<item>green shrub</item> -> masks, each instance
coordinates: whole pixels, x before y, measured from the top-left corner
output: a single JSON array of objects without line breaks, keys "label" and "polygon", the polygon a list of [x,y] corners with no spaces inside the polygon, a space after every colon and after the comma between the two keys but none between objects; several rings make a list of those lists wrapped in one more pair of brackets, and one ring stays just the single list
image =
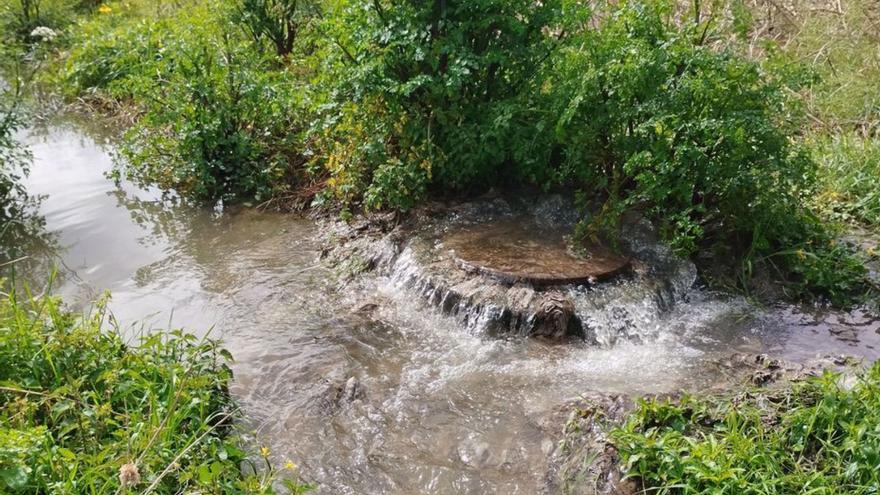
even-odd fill
[{"label": "green shrub", "polygon": [[[28,53],[25,47],[16,43],[0,44],[0,74],[7,76],[8,84],[0,83],[0,272],[10,270],[14,262],[21,263],[25,253],[35,253],[48,250],[51,245],[51,235],[44,231],[45,220],[38,212],[38,199],[27,193],[23,180],[29,171],[31,161],[31,152],[18,141],[16,134],[24,128],[27,119],[23,101],[27,87],[30,83],[30,71],[23,62]],[[31,258],[26,264],[35,261]]]},{"label": "green shrub", "polygon": [[793,292],[820,294],[839,302],[863,288],[864,269],[845,247],[831,243],[832,236],[809,209],[809,200],[815,189],[815,164],[805,149],[794,143],[801,121],[797,106],[787,95],[783,87],[761,70],[760,66],[731,50],[703,44],[712,36],[710,21],[696,23],[675,17],[673,2],[654,1],[600,9],[593,15],[598,27],[578,31],[550,61],[525,107],[540,108],[546,117],[537,126],[545,130],[521,156],[525,176],[583,188],[584,195],[605,202],[600,214],[588,220],[592,231],[614,226],[621,211],[636,209],[660,226],[663,236],[683,255],[710,248],[723,259],[739,260],[748,273],[759,262],[769,262],[781,279],[792,282]]},{"label": "green shrub", "polygon": [[767,252],[802,236],[799,210],[812,185],[813,164],[805,153],[791,145],[790,137],[796,129],[783,91],[764,76],[757,65],[730,51],[718,51],[699,44],[706,26],[690,23],[681,26],[670,16],[671,2],[629,3],[598,14],[600,27],[581,31],[548,64],[537,107],[546,109],[547,118],[542,124],[549,137],[535,142],[541,147],[525,149],[530,176],[582,186],[591,195],[611,201],[612,210],[638,208],[660,224],[667,238],[684,253],[691,253],[708,240]]},{"label": "green shrub", "polygon": [[26,193],[20,181],[22,177],[28,171],[30,159],[29,153],[18,142],[15,138],[15,133],[23,127],[24,123],[21,106],[23,87],[24,82],[20,76],[20,65],[17,61],[21,54],[17,50],[5,45],[0,48],[0,61],[4,62],[2,66],[6,73],[12,75],[12,83],[0,85],[0,220],[7,221],[18,216],[21,199],[25,197]]},{"label": "green shrub", "polygon": [[318,7],[312,4],[310,0],[241,0],[237,7],[234,17],[235,21],[242,25],[252,37],[257,45],[267,42],[271,44],[276,54],[280,57],[288,57],[293,50],[294,45],[308,19],[316,12]]},{"label": "green shrub", "polygon": [[345,202],[362,201],[369,207],[409,208],[425,196],[429,186],[443,192],[471,190],[503,182],[505,166],[508,162],[512,123],[516,97],[558,40],[550,31],[560,11],[557,1],[535,2],[524,0],[482,0],[467,2],[398,2],[378,1],[371,4],[344,0],[324,16],[325,21],[318,29],[326,49],[321,50],[323,82],[333,89],[323,110],[325,118],[315,126],[315,164],[328,174],[331,193]]},{"label": "green shrub", "polygon": [[852,388],[842,385],[838,376],[828,373],[822,377],[798,384],[789,392],[749,395],[731,400],[700,399],[689,397],[677,400],[643,400],[624,426],[613,432],[612,436],[629,476],[640,480],[648,492],[662,494],[735,493],[745,495],[762,495],[802,493],[831,494],[876,494],[880,479],[880,363],[865,374]]},{"label": "green shrub", "polygon": [[[59,300],[44,296],[21,301],[15,293],[1,293],[0,304],[0,490],[4,493],[91,493],[95,494],[140,493],[151,488],[154,493],[274,493],[273,482],[281,474],[270,467],[258,471],[232,435],[232,422],[239,416],[226,390],[232,375],[226,363],[231,357],[212,340],[201,340],[180,331],[149,334],[135,347],[126,345],[115,329],[107,326],[108,316],[101,304],[93,315],[77,315],[62,311]],[[285,482],[295,494],[308,488],[293,477]]]},{"label": "green shrub", "polygon": [[201,41],[194,51],[175,61],[167,80],[150,88],[144,114],[127,135],[128,139],[123,150],[137,175],[200,200],[232,199],[265,201],[286,191],[292,185],[303,179],[298,130],[301,113],[295,82],[282,72],[265,71],[252,52],[226,37],[212,41],[222,44],[220,48],[207,48],[212,40]]},{"label": "green shrub", "polygon": [[94,91],[122,100],[131,99],[142,114],[127,134],[123,149],[132,176],[179,192],[188,197],[203,201],[228,200],[267,200],[288,190],[290,185],[304,179],[299,132],[303,109],[298,83],[286,69],[275,67],[270,59],[255,52],[237,27],[229,23],[229,10],[214,2],[194,2],[186,9],[154,18],[128,15],[121,9],[108,15],[98,15],[82,25],[67,63],[67,84],[73,94]]}]

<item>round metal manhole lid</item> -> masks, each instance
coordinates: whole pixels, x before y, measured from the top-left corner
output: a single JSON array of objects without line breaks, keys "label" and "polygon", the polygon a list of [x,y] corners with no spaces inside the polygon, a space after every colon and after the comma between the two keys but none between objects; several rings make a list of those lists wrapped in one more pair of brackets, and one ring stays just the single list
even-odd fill
[{"label": "round metal manhole lid", "polygon": [[572,284],[585,284],[608,279],[629,268],[629,260],[599,246],[588,247],[584,255],[576,254],[570,249],[565,237],[569,232],[565,230],[546,228],[536,224],[531,218],[518,217],[464,227],[446,236],[443,240],[443,245],[450,250],[454,260],[459,267],[467,271],[480,273],[508,283],[525,282],[540,286]]}]

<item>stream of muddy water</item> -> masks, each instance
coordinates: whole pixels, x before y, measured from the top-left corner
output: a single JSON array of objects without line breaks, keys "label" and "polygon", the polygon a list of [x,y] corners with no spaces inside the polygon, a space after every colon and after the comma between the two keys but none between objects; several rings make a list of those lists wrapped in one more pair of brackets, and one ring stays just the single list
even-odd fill
[{"label": "stream of muddy water", "polygon": [[[56,290],[75,306],[86,307],[106,289],[113,293],[110,307],[129,335],[172,326],[220,337],[236,358],[233,393],[243,406],[246,427],[254,431],[255,441],[269,446],[274,458],[294,460],[305,477],[327,494],[462,493],[533,494],[543,490],[549,454],[562,425],[551,421],[560,404],[587,391],[639,394],[711,387],[715,379],[710,362],[736,350],[800,360],[823,354],[850,354],[873,360],[880,356],[878,321],[864,312],[838,313],[793,307],[755,308],[743,300],[691,289],[684,302],[664,314],[647,314],[631,324],[649,327],[657,338],[600,348],[583,344],[552,344],[526,339],[504,339],[476,334],[419,302],[390,278],[373,277],[343,290],[333,271],[320,264],[316,225],[297,216],[245,209],[224,212],[180,205],[155,191],[108,179],[104,174],[113,168],[113,144],[92,127],[67,123],[32,130],[23,137],[34,153],[34,164],[26,185],[31,194],[44,196],[40,208],[53,248],[46,263],[60,266]],[[365,301],[382,302],[369,319],[352,310]]]}]

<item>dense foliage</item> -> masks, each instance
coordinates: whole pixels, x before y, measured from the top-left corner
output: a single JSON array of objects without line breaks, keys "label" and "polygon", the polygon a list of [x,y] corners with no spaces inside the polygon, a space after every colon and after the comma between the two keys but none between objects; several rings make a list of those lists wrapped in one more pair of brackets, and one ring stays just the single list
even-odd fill
[{"label": "dense foliage", "polygon": [[[533,175],[546,174],[548,162],[560,181],[583,186],[592,196],[607,197],[611,210],[640,208],[663,227],[668,239],[684,252],[691,253],[709,236],[731,247],[753,246],[764,252],[803,236],[797,221],[779,221],[799,216],[804,194],[809,193],[812,170],[810,159],[790,144],[791,128],[782,90],[767,80],[756,64],[728,50],[714,50],[699,42],[709,27],[699,23],[674,24],[670,5],[659,2],[604,11],[600,28],[583,30],[549,63],[541,83],[550,119],[542,127],[554,133],[541,148],[531,150]],[[558,165],[552,160],[559,153]]]},{"label": "dense foliage", "polygon": [[75,93],[103,90],[116,98],[133,100],[139,104],[140,118],[130,130],[123,150],[139,177],[201,200],[233,199],[244,200],[266,200],[283,193],[301,179],[302,162],[297,135],[300,124],[298,83],[285,70],[274,70],[272,58],[252,51],[241,32],[217,13],[218,5],[202,4],[191,7],[186,13],[178,11],[147,18],[119,7],[81,25],[63,77]]},{"label": "dense foliage", "polygon": [[333,85],[329,103],[322,107],[324,119],[318,123],[315,163],[330,174],[329,189],[344,202],[363,200],[366,207],[410,208],[431,189],[446,192],[476,190],[514,179],[506,173],[512,165],[512,152],[526,135],[525,122],[517,121],[520,94],[559,40],[550,31],[560,14],[559,1],[537,2],[526,0],[484,0],[471,2],[373,2],[368,8],[355,1],[338,2],[321,29],[337,43],[329,46],[324,79]]},{"label": "dense foliage", "polygon": [[[230,356],[213,341],[200,339],[180,331],[150,334],[136,347],[128,346],[108,323],[109,317],[101,305],[91,316],[63,312],[57,299],[37,296],[22,301],[14,292],[0,294],[0,492],[14,494],[63,493],[109,494],[114,493],[274,493],[273,484],[281,474],[270,467],[259,470],[230,434],[237,413],[226,390],[232,375],[226,364]],[[288,466],[286,485],[296,494],[308,488],[297,482],[293,465]],[[268,464],[268,454],[258,464]]]},{"label": "dense foliage", "polygon": [[[827,64],[803,63],[823,28],[840,25],[798,18],[779,25],[778,8],[748,9],[741,1],[693,2],[670,0],[519,1],[259,0],[191,0],[158,4],[136,1],[66,6],[76,21],[54,39],[56,70],[44,72],[72,98],[82,98],[100,108],[126,109],[133,122],[123,146],[130,174],[202,201],[262,201],[282,197],[332,202],[350,209],[410,209],[429,197],[478,194],[492,188],[556,189],[578,194],[586,207],[580,235],[614,239],[622,213],[635,209],[658,225],[666,240],[682,254],[711,253],[714,260],[732,260],[719,281],[747,288],[756,271],[781,281],[790,296],[821,295],[841,304],[866,291],[863,266],[821,217],[870,223],[872,169],[854,155],[861,146],[822,145],[827,139],[806,136],[810,122],[832,120],[829,115],[859,116],[858,139],[870,136],[875,92],[859,79],[858,106],[844,108],[829,86]],[[873,46],[869,4],[850,0],[858,8],[847,12],[842,22],[860,26],[845,44],[818,50],[824,59]],[[851,62],[841,74],[873,73],[876,64],[869,56],[863,63]],[[61,10],[63,0],[40,0]],[[761,32],[781,33],[772,40]]]},{"label": "dense foliage", "polygon": [[739,397],[734,400],[717,400],[688,397],[678,400],[650,400],[641,403],[626,425],[614,432],[614,441],[631,476],[641,481],[648,492],[662,494],[736,493],[746,495],[765,495],[798,493],[833,494],[876,494],[880,481],[880,364],[876,364],[855,383],[841,382],[840,377],[831,373],[795,386],[793,390]]},{"label": "dense foliage", "polygon": [[[22,210],[27,203],[26,198],[26,193],[20,181],[22,176],[27,173],[29,162],[29,155],[26,149],[22,148],[15,139],[15,133],[24,125],[20,105],[22,86],[23,82],[18,73],[19,64],[14,62],[7,69],[7,73],[13,74],[13,80],[0,87],[0,240],[2,240],[2,232],[8,223],[22,216]],[[13,53],[3,53],[1,60],[17,60],[18,55]],[[9,47],[4,47],[0,50],[11,51]]]},{"label": "dense foliage", "polygon": [[43,231],[44,219],[38,212],[39,199],[28,194],[23,183],[31,162],[30,151],[21,144],[17,135],[25,125],[26,117],[22,102],[23,91],[29,79],[30,72],[23,60],[27,52],[24,47],[14,44],[0,45],[0,74],[5,74],[6,81],[0,80],[0,273],[11,270],[14,263],[22,263],[24,252],[36,253],[49,249],[52,237]]},{"label": "dense foliage", "polygon": [[258,49],[265,43],[270,44],[278,57],[288,57],[291,53],[298,38],[308,20],[315,15],[318,9],[310,0],[241,0],[233,16],[234,20],[242,25],[252,37]]}]

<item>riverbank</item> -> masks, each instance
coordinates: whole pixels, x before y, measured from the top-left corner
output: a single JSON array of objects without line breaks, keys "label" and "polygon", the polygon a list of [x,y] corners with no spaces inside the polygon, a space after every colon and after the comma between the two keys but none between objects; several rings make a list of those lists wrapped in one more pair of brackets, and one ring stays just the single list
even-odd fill
[{"label": "riverbank", "polygon": [[698,494],[734,489],[750,494],[787,494],[808,488],[820,493],[872,493],[877,481],[872,459],[878,440],[871,425],[878,384],[878,365],[862,367],[857,362],[839,357],[816,360],[801,365],[758,355],[733,355],[726,365],[742,382],[731,391],[695,395],[653,396],[633,401],[627,397],[586,395],[571,406],[560,451],[553,462],[557,483],[551,493],[595,495],[601,494],[632,495],[648,492]]},{"label": "riverbank", "polygon": [[[96,104],[97,109],[128,108],[132,126],[120,146],[128,164],[124,172],[197,201],[283,205],[335,205],[345,218],[356,212],[383,209],[403,211],[437,197],[469,198],[491,188],[526,187],[574,192],[586,210],[575,231],[582,241],[613,237],[622,216],[634,211],[650,220],[670,247],[695,259],[711,254],[704,276],[717,286],[758,294],[768,287],[795,300],[827,299],[840,306],[862,301],[876,288],[865,280],[865,254],[838,240],[838,220],[870,222],[873,200],[869,188],[843,186],[866,184],[874,169],[855,157],[874,157],[873,146],[811,138],[800,105],[806,74],[819,70],[794,56],[809,47],[810,38],[757,7],[750,17],[735,5],[698,6],[694,20],[681,2],[655,0],[638,7],[603,3],[570,12],[557,3],[509,6],[497,19],[511,30],[508,37],[493,39],[473,17],[499,10],[492,2],[436,12],[393,5],[363,10],[318,3],[278,10],[269,7],[273,2],[245,2],[231,7],[193,0],[185,8],[168,4],[152,9],[140,2],[84,4],[71,11],[64,26],[51,1],[41,13],[8,11],[5,19],[29,59],[43,61],[42,80],[68,98]],[[438,20],[445,17],[445,26],[424,39],[409,39],[409,27]],[[805,6],[792,23],[836,29]],[[872,9],[854,0],[847,4],[848,21]],[[440,53],[445,64],[427,64],[417,53]],[[862,45],[871,41],[855,28],[846,41]],[[863,115],[859,132],[869,136],[871,119]],[[829,107],[819,105],[823,122],[831,122]],[[785,36],[768,40],[764,31],[778,29]],[[583,74],[607,74],[597,79],[576,83]],[[717,88],[749,90],[735,97]],[[810,97],[825,94],[814,84]],[[870,108],[870,93],[858,99]],[[646,83],[623,91],[633,80]]]}]

